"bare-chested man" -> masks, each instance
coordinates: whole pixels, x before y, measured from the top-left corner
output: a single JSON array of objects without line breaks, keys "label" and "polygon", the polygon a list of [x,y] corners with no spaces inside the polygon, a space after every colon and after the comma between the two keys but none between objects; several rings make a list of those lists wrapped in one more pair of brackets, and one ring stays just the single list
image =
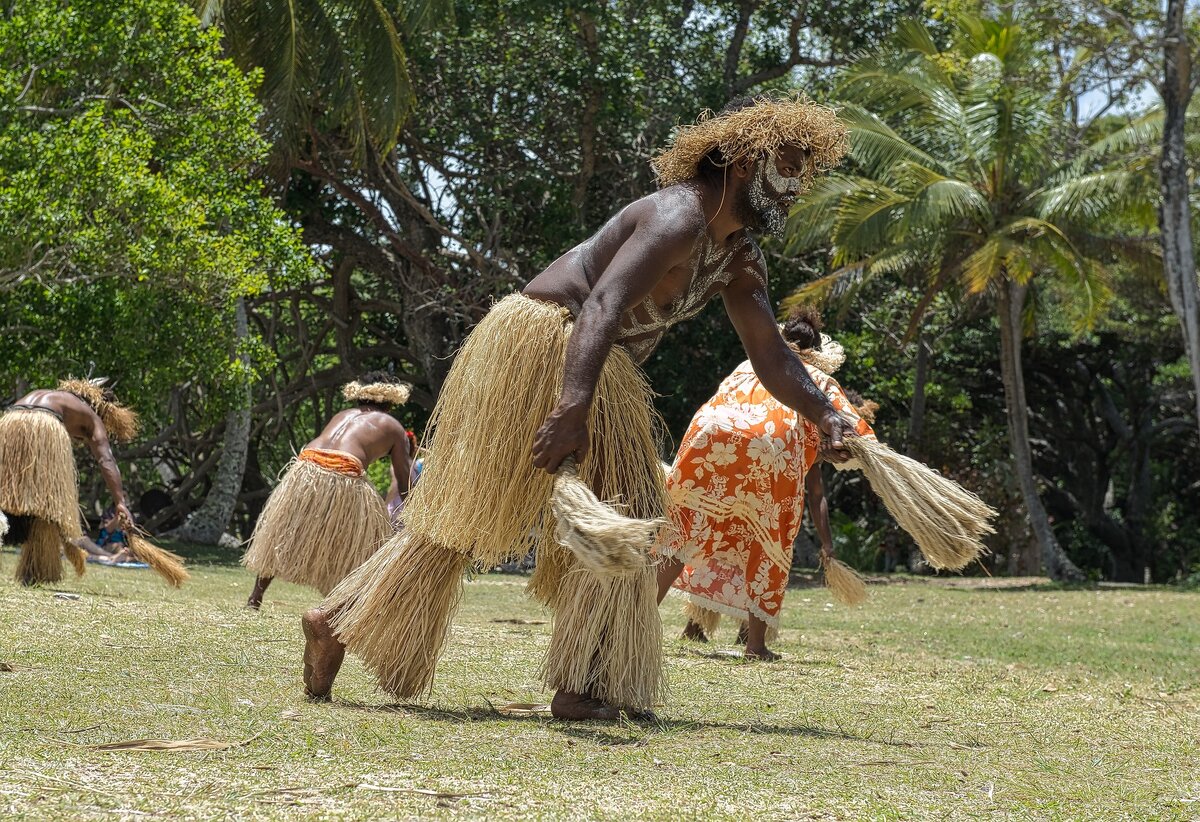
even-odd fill
[{"label": "bare-chested man", "polygon": [[375,552],[392,530],[383,500],[366,477],[366,465],[390,455],[395,488],[402,497],[407,494],[410,472],[409,442],[406,429],[389,411],[407,401],[411,387],[383,371],[368,373],[343,388],[343,397],[357,405],[333,416],[320,435],[305,446],[272,493],[259,518],[243,563],[258,575],[246,607],[258,609],[268,586],[274,577],[317,588],[324,596],[347,574]]},{"label": "bare-chested man", "polygon": [[774,396],[815,422],[832,440],[835,458],[844,458],[841,419],[780,335],[768,295],[765,262],[749,232],[783,230],[790,207],[815,175],[837,163],[845,150],[845,130],[830,110],[797,99],[745,100],[677,134],[673,146],[654,160],[661,190],[626,206],[590,238],[555,261],[523,290],[499,302],[469,337],[448,376],[426,435],[429,457],[404,511],[404,529],[305,617],[305,685],[310,697],[327,698],[346,647],[361,656],[387,691],[405,699],[428,690],[468,562],[486,567],[537,546],[538,562],[530,592],[556,612],[544,673],[559,719],[608,719],[649,710],[662,695],[661,635],[653,566],[616,579],[590,574],[557,542],[549,503],[553,473],[570,456],[600,499],[619,500],[630,516],[662,517],[667,503],[652,416],[652,395],[639,369],[669,327],[696,314],[718,294],[756,369]]},{"label": "bare-chested man", "polygon": [[25,585],[56,581],[61,578],[61,550],[74,550],[73,541],[82,535],[76,471],[71,440],[84,442],[96,460],[115,507],[117,520],[126,529],[134,524],[126,502],[120,472],[110,447],[110,437],[126,443],[137,434],[137,415],[119,404],[111,389],[103,387],[103,381],[66,380],[56,389],[34,390],[9,407],[0,420],[0,508],[7,514],[11,527],[5,541],[23,546],[16,577]]}]

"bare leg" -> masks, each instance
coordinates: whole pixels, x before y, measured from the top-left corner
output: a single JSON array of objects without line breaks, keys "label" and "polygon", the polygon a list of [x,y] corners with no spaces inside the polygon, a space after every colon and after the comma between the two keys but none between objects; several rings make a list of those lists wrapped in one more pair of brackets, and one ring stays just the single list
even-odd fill
[{"label": "bare leg", "polygon": [[658,587],[658,594],[657,600],[660,605],[675,581],[683,571],[684,565],[682,562],[676,559],[665,559],[659,566],[657,575]]},{"label": "bare leg", "polygon": [[682,636],[683,639],[704,643],[709,641],[707,636],[702,626],[694,621],[689,620],[685,626]]},{"label": "bare leg", "polygon": [[767,624],[751,614],[748,619],[747,639],[744,654],[744,658],[766,661],[775,661],[780,659],[780,655],[768,649],[765,643]]},{"label": "bare leg", "polygon": [[257,610],[261,607],[262,602],[265,592],[274,578],[270,576],[257,576],[254,587],[246,604],[246,608]]},{"label": "bare leg", "polygon": [[328,615],[322,608],[318,607],[307,611],[302,618],[302,626],[306,642],[304,653],[304,679],[306,696],[312,701],[328,701],[334,680],[339,670],[345,655],[345,646],[336,638],[329,626]]},{"label": "bare leg", "polygon": [[748,642],[749,634],[749,629],[747,620],[740,623],[738,632],[735,640],[735,644],[744,645]]}]

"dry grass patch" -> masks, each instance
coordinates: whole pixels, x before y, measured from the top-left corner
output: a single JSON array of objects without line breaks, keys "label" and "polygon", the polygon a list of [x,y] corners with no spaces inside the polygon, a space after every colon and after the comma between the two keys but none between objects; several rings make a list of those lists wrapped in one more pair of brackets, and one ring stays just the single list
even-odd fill
[{"label": "dry grass patch", "polygon": [[[1200,596],[1164,590],[967,590],[927,584],[872,586],[867,606],[851,609],[836,605],[824,589],[794,590],[788,597],[776,664],[746,664],[730,654],[734,625],[705,647],[674,640],[683,625],[675,607],[664,606],[671,695],[656,724],[564,724],[535,709],[550,699],[536,677],[550,627],[547,614],[523,595],[524,578],[488,575],[471,581],[428,702],[421,706],[389,705],[356,660],[347,662],[331,705],[308,705],[300,695],[298,614],[317,597],[286,583],[271,587],[261,614],[241,609],[252,580],[241,568],[196,566],[190,584],[172,591],[150,573],[96,567],[58,587],[79,600],[3,583],[0,617],[0,814],[41,818],[304,818],[406,816],[893,819],[930,818],[1194,818],[1200,811],[1200,693],[1196,686]],[[132,740],[202,741],[208,750],[107,750],[97,747]],[[16,557],[5,554],[0,573],[7,576]]]}]

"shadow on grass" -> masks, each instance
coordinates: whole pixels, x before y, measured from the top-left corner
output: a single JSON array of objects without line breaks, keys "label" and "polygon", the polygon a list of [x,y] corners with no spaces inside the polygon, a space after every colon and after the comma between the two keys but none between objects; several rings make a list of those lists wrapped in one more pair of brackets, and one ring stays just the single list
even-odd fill
[{"label": "shadow on grass", "polygon": [[629,746],[641,744],[648,734],[681,734],[719,730],[768,735],[795,736],[873,743],[896,747],[912,747],[912,743],[882,739],[869,735],[859,735],[808,725],[782,725],[753,722],[724,722],[682,719],[666,719],[656,715],[635,718],[627,717],[613,721],[569,721],[556,719],[548,713],[526,714],[505,714],[493,707],[476,707],[452,710],[407,703],[372,704],[337,699],[330,706],[371,713],[394,713],[442,722],[473,723],[502,721],[538,724],[569,737],[608,746]]},{"label": "shadow on grass", "polygon": [[218,546],[200,544],[156,537],[151,537],[154,544],[180,555],[188,565],[204,565],[228,567],[239,566],[244,549],[240,547],[235,549]]}]

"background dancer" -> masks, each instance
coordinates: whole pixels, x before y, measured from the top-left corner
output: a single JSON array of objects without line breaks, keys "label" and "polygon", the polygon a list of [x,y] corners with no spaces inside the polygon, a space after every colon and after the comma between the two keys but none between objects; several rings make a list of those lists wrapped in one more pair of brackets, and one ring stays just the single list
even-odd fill
[{"label": "background dancer", "polygon": [[112,498],[119,526],[130,529],[134,522],[125,499],[120,472],[111,450],[110,438],[123,442],[131,441],[138,431],[137,413],[120,405],[113,391],[98,380],[63,380],[57,389],[33,390],[8,408],[0,418],[0,509],[6,513],[11,528],[4,541],[22,546],[16,577],[25,585],[57,581],[62,577],[61,551],[68,550],[77,569],[83,568],[83,552],[74,543],[82,534],[76,470],[71,440],[85,442],[96,461]]},{"label": "background dancer", "polygon": [[383,371],[369,373],[343,387],[343,396],[356,406],[335,414],[318,437],[309,442],[290,465],[269,498],[257,522],[243,563],[258,575],[246,606],[258,610],[268,585],[276,577],[328,593],[343,577],[373,554],[392,531],[384,500],[366,477],[366,465],[390,455],[394,488],[401,499],[408,494],[411,465],[409,434],[389,410],[406,402],[412,388]]}]

